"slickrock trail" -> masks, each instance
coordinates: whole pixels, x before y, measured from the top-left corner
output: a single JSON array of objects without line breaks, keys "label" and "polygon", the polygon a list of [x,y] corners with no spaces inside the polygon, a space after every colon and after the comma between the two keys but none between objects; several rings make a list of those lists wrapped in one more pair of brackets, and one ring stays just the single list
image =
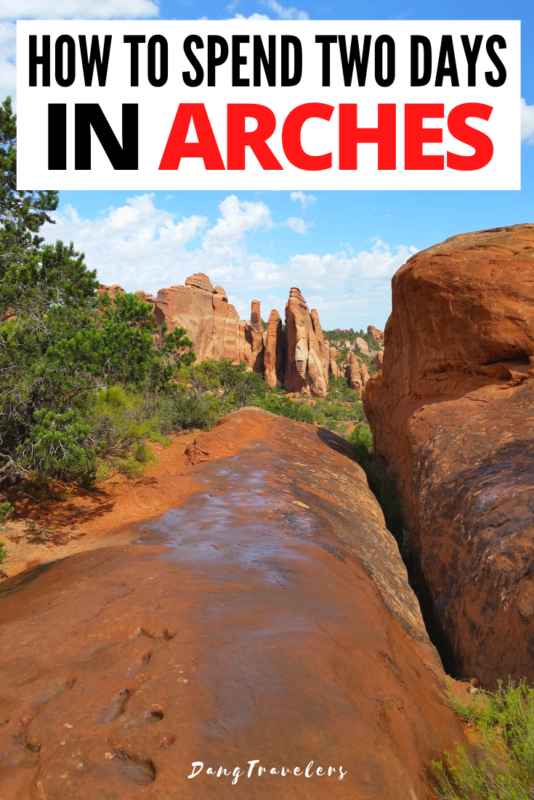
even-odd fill
[{"label": "slickrock trail", "polygon": [[452,670],[459,676],[478,677],[486,688],[495,688],[499,679],[526,677],[534,681],[534,452],[534,225],[519,225],[457,236],[413,256],[394,276],[392,314],[386,327],[383,369],[365,385],[364,404],[373,433],[377,457],[396,473],[406,514],[406,526],[433,604],[436,620],[449,647]]},{"label": "slickrock trail", "polygon": [[[111,546],[76,554],[33,573],[15,576],[2,584],[0,604],[0,796],[14,800],[101,800],[243,798],[375,800],[431,800],[430,762],[463,738],[459,725],[441,699],[444,676],[437,654],[429,642],[395,542],[385,528],[381,512],[360,469],[345,453],[346,444],[332,434],[259,411],[243,410],[226,417],[191,455],[196,462],[195,480],[201,487],[174,509],[133,527]],[[231,777],[206,775],[207,767],[248,770],[249,760],[267,768],[336,767],[334,775],[242,775],[234,786]],[[211,444],[233,443],[235,455],[216,461],[204,461]],[[204,762],[200,776],[187,779],[194,761]]]}]

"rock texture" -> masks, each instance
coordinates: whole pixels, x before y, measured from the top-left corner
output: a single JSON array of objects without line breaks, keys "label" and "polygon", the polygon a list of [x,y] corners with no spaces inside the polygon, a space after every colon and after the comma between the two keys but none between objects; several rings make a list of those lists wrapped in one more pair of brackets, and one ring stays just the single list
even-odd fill
[{"label": "rock texture", "polygon": [[151,305],[153,310],[155,306],[156,302],[156,298],[152,295],[142,290],[139,290],[134,293],[141,301]]},{"label": "rock texture", "polygon": [[375,354],[372,359],[372,364],[377,367],[378,372],[382,369],[384,354],[384,350],[380,350],[375,353]]},{"label": "rock texture", "polygon": [[285,336],[282,330],[282,321],[280,315],[274,308],[271,312],[267,325],[264,356],[265,379],[271,388],[283,386],[284,380],[286,352],[285,341]]},{"label": "rock texture", "polygon": [[370,325],[367,330],[368,335],[372,336],[376,341],[383,345],[384,343],[384,333],[375,327]]},{"label": "rock texture", "polygon": [[250,369],[261,372],[263,368],[262,326],[258,300],[253,302],[251,322],[245,322],[240,319],[234,306],[229,303],[224,289],[219,286],[214,288],[206,275],[199,273],[187,278],[184,286],[176,286],[160,290],[156,298],[155,309],[156,320],[160,326],[166,322],[170,331],[178,327],[184,327],[193,343],[193,347],[198,362],[210,358],[217,360],[231,359],[233,363],[245,362]]},{"label": "rock texture", "polygon": [[212,347],[212,338],[214,318],[214,308],[213,299],[215,291],[206,275],[196,275],[186,279],[186,286],[176,286],[160,290],[157,295],[155,309],[156,322],[161,326],[165,321],[170,331],[178,327],[184,327],[193,343],[193,348],[198,361],[204,360]]},{"label": "rock texture", "polygon": [[345,374],[349,381],[350,388],[358,392],[362,396],[364,387],[369,379],[369,372],[365,363],[359,356],[353,353],[351,354],[347,364]]},{"label": "rock texture", "polygon": [[286,323],[287,361],[284,385],[287,391],[316,396],[326,395],[328,383],[328,369],[329,357],[321,329],[314,330],[318,320],[317,311],[311,313],[299,289],[293,287],[290,291],[290,297],[286,307]]},{"label": "rock texture", "polygon": [[338,365],[336,359],[339,354],[337,350],[331,347],[329,350],[329,373],[335,380],[342,376],[342,371]]},{"label": "rock texture", "polygon": [[370,355],[369,347],[366,341],[360,337],[356,338],[355,343],[359,350],[363,353],[368,356]]},{"label": "rock texture", "polygon": [[[430,762],[463,738],[459,723],[440,698],[445,674],[429,642],[397,548],[361,470],[346,454],[346,443],[334,435],[259,411],[243,410],[230,416],[189,450],[201,488],[168,513],[141,523],[101,549],[83,552],[4,582],[0,600],[2,723],[0,727],[0,795],[6,798],[61,800],[160,800],[164,798],[262,800],[332,800],[432,800]],[[267,768],[336,767],[334,776],[242,776],[234,786],[230,777],[205,774],[208,768],[247,769],[250,758]],[[240,455],[201,463],[212,442]],[[204,762],[200,776],[188,780],[193,761]],[[340,766],[347,774],[338,781]]]},{"label": "rock texture", "polygon": [[364,400],[379,459],[396,472],[406,515],[406,527],[434,608],[434,619],[452,668],[458,675],[477,676],[485,686],[494,687],[497,680],[524,676],[534,681],[534,399],[534,225],[522,225],[457,236],[412,257],[393,277],[393,311],[386,327],[383,369],[366,386]]},{"label": "rock texture", "polygon": [[251,308],[250,329],[250,338],[252,365],[253,371],[262,372],[263,368],[263,354],[264,350],[263,333],[263,325],[261,315],[259,300],[252,300]]}]

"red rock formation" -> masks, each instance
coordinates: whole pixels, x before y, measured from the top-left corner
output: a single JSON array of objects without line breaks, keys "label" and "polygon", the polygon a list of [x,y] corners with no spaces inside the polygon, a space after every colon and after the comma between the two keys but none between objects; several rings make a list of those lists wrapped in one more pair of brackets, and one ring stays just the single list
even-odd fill
[{"label": "red rock formation", "polygon": [[342,375],[342,371],[338,365],[336,359],[339,354],[335,348],[329,348],[329,373],[334,379],[338,379]]},{"label": "red rock formation", "polygon": [[324,338],[321,348],[308,307],[299,289],[292,287],[286,309],[287,364],[284,384],[287,391],[316,396],[323,396],[327,393],[328,379],[328,369],[324,367]]},{"label": "red rock formation", "polygon": [[384,333],[375,327],[369,324],[367,331],[368,335],[372,336],[376,341],[383,345],[384,343]]},{"label": "red rock formation", "polygon": [[193,341],[193,348],[198,362],[210,358],[217,360],[230,359],[236,364],[243,360],[251,370],[263,371],[263,333],[258,300],[254,301],[252,311],[253,322],[241,321],[234,306],[229,303],[224,289],[218,286],[214,289],[207,275],[199,273],[187,278],[184,286],[176,286],[158,291],[155,308],[156,319],[159,325],[166,321],[170,331],[179,326],[186,328],[188,337]]},{"label": "red rock formation", "polygon": [[[326,394],[330,361],[328,344],[325,340],[317,311],[310,312],[300,292],[293,289],[286,309],[292,338],[288,348],[288,334],[283,331],[279,318],[272,317],[271,336],[263,328],[259,300],[252,300],[250,321],[241,320],[235,308],[228,301],[224,289],[219,286],[213,288],[208,276],[199,273],[187,278],[184,286],[176,286],[160,290],[155,300],[141,291],[136,294],[149,302],[155,301],[154,312],[159,325],[167,323],[169,330],[184,326],[192,343],[198,362],[210,358],[217,360],[229,358],[234,363],[245,362],[249,370],[267,373],[269,385],[286,385],[287,390],[317,396]],[[265,358],[268,347],[267,362]]]},{"label": "red rock formation", "polygon": [[154,310],[156,298],[152,295],[142,290],[139,290],[134,293],[141,301],[151,305]]},{"label": "red rock formation", "polygon": [[265,379],[270,387],[283,386],[285,366],[285,337],[282,330],[282,322],[279,314],[277,310],[273,308],[268,321],[265,342],[264,361],[265,375]]},{"label": "red rock formation", "polygon": [[[229,304],[225,291],[221,286],[216,286],[212,298],[212,325],[210,339],[205,351],[205,358],[211,358],[219,361],[223,359],[230,359],[237,364],[239,360],[240,319],[234,306]],[[198,355],[196,360],[201,360]]]},{"label": "red rock formation", "polygon": [[212,345],[213,317],[214,319],[213,298],[215,292],[208,277],[202,274],[198,274],[186,279],[186,286],[175,286],[159,291],[156,299],[155,312],[156,320],[160,326],[166,321],[170,332],[177,327],[184,327],[193,343],[193,349],[199,362],[204,360]]},{"label": "red rock formation", "polygon": [[263,372],[263,353],[264,349],[263,338],[263,325],[260,308],[260,300],[252,300],[251,308],[250,329],[252,368],[255,372]]},{"label": "red rock formation", "polygon": [[530,567],[534,557],[534,448],[534,386],[532,366],[534,353],[534,225],[522,225],[457,236],[414,256],[393,276],[393,312],[386,327],[383,369],[367,383],[364,400],[378,458],[396,473],[414,553],[434,603],[436,622],[450,650],[451,665],[457,675],[478,676],[485,686],[494,687],[498,678],[525,677],[534,681],[534,576]]},{"label": "red rock formation", "polygon": [[116,295],[121,295],[126,293],[124,289],[120,285],[116,284],[109,286],[101,284],[98,289],[98,295],[108,294],[111,300],[115,299]]},{"label": "red rock formation", "polygon": [[358,392],[362,396],[364,387],[369,379],[369,374],[366,363],[356,354],[351,354],[346,367],[346,376],[349,381],[350,388]]},{"label": "red rock formation", "polygon": [[[185,286],[190,288],[197,289],[211,293],[214,293],[215,291],[208,276],[202,273],[195,273],[195,274],[186,278],[185,282]],[[217,287],[220,289],[223,287]]]},{"label": "red rock formation", "polygon": [[[46,798],[50,800],[240,799],[305,798],[309,800],[433,800],[430,763],[463,739],[460,723],[440,699],[445,677],[435,650],[430,644],[397,547],[360,467],[347,454],[347,442],[313,427],[257,411],[239,411],[200,439],[194,491],[173,511],[123,531],[99,549],[83,552],[4,582],[0,606],[2,701],[0,783],[2,799]],[[314,769],[336,767],[334,775],[271,775],[270,769],[305,769],[311,760]],[[238,450],[239,457],[202,462],[213,441],[218,449]],[[235,786],[231,777],[207,775],[207,768],[245,769]],[[202,761],[205,769],[196,778],[188,779],[195,761]],[[252,778],[246,778],[250,759],[259,759]],[[270,771],[259,776],[258,765]]]},{"label": "red rock formation", "polygon": [[376,366],[379,372],[382,368],[383,363],[384,351],[383,350],[378,350],[373,357],[371,363]]},{"label": "red rock formation", "polygon": [[368,343],[363,339],[359,337],[355,340],[355,344],[358,349],[363,353],[368,356],[370,356],[370,352]]},{"label": "red rock formation", "polygon": [[316,337],[319,357],[321,363],[323,375],[326,376],[326,380],[328,381],[330,357],[329,354],[329,345],[324,336],[318,313],[316,309],[311,309],[311,316],[313,328]]}]

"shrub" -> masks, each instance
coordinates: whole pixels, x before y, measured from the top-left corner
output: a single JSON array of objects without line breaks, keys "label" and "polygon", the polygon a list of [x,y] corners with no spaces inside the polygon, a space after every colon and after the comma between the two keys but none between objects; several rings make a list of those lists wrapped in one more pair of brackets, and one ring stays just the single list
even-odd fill
[{"label": "shrub", "polygon": [[139,442],[134,449],[134,459],[139,463],[144,464],[151,461],[155,461],[155,456],[153,452],[148,445],[144,442]]},{"label": "shrub", "polygon": [[111,386],[106,389],[96,392],[93,396],[93,405],[88,415],[93,439],[100,442],[100,452],[102,456],[113,457],[127,452],[145,440],[160,437],[164,423],[160,398],[147,395],[139,391],[131,391],[119,386]]},{"label": "shrub", "polygon": [[219,416],[219,398],[215,395],[196,396],[186,387],[178,387],[177,391],[168,397],[162,399],[161,409],[163,424],[163,432],[169,432],[173,430],[182,430],[192,428],[207,430],[211,429],[216,423]]},{"label": "shrub", "polygon": [[309,423],[310,424],[314,424],[315,420],[314,411],[313,407],[310,405],[302,405],[299,409],[298,417],[300,421]]},{"label": "shrub", "polygon": [[6,517],[8,513],[9,513],[14,510],[12,506],[9,502],[5,501],[7,502],[1,502],[0,505],[0,524],[4,522]]},{"label": "shrub", "polygon": [[480,691],[466,703],[449,700],[450,705],[458,716],[471,725],[476,735],[479,753],[470,757],[465,748],[458,746],[455,754],[445,753],[445,762],[432,763],[439,784],[441,800],[531,800],[533,796],[534,778],[534,690],[523,681],[516,684],[510,679],[505,689],[500,681],[497,692]]},{"label": "shrub", "polygon": [[82,484],[89,485],[93,482],[96,469],[96,448],[87,443],[91,426],[83,421],[75,410],[70,410],[64,413],[43,410],[34,412],[35,424],[30,428],[27,438],[17,449],[17,458],[20,472],[27,472],[30,468],[50,476],[76,480]]}]

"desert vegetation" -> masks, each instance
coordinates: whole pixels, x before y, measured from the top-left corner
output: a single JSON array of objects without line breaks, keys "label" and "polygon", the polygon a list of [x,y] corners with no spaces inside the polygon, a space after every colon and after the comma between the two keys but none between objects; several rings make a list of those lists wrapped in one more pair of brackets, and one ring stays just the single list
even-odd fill
[{"label": "desert vegetation", "polygon": [[454,754],[446,753],[443,761],[433,765],[440,787],[439,800],[531,800],[534,783],[534,689],[526,685],[524,681],[514,682],[510,680],[505,687],[501,682],[496,692],[487,692],[474,688],[467,702],[462,702],[450,694],[448,701],[453,710],[463,721],[474,746],[469,754],[465,748],[458,746]]}]

